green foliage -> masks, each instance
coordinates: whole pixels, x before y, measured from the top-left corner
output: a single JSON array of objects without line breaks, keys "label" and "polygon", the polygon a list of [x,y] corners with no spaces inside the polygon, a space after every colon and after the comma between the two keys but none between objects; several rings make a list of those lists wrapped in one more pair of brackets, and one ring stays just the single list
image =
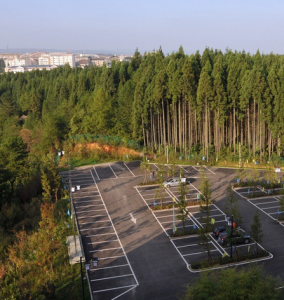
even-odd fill
[{"label": "green foliage", "polygon": [[166,195],[166,191],[164,185],[162,184],[160,184],[160,186],[156,188],[154,197],[155,199],[155,201],[159,201],[160,203],[159,205],[162,210],[163,208],[163,201]]},{"label": "green foliage", "polygon": [[147,159],[147,158],[143,160],[140,165],[141,172],[144,174],[144,178],[143,183],[144,184],[148,182],[148,177],[147,179],[148,172],[149,174],[151,169],[151,165],[150,165],[148,160]]},{"label": "green foliage", "polygon": [[257,209],[253,217],[253,221],[251,225],[251,229],[250,234],[253,239],[254,239],[257,249],[257,251],[259,250],[258,243],[261,243],[262,241],[263,234],[262,227],[258,210]]},{"label": "green foliage", "polygon": [[235,194],[232,188],[231,184],[229,184],[227,190],[227,196],[225,206],[225,213],[230,216],[233,216],[236,224],[236,227],[240,226],[242,221],[242,217],[240,211],[238,200],[235,196]]},{"label": "green foliage", "polygon": [[223,269],[219,271],[201,273],[200,277],[195,280],[192,286],[188,286],[185,295],[179,298],[182,300],[205,300],[210,299],[214,300],[241,299],[246,299],[251,300],[256,299],[263,300],[267,299],[280,300],[283,296],[281,290],[276,288],[282,284],[277,279],[271,276],[266,276],[261,266],[251,266],[253,267],[244,268],[240,270],[235,268]]},{"label": "green foliage", "polygon": [[198,233],[200,241],[200,244],[203,249],[203,251],[207,253],[208,261],[212,260],[211,255],[211,251],[210,251],[212,247],[210,240],[210,239],[207,234],[212,228],[210,214],[211,197],[211,193],[210,184],[208,179],[205,173],[203,169],[201,172],[202,180],[200,188],[200,193],[201,191],[200,198],[201,202],[200,203],[200,212],[205,214],[206,215],[201,217],[201,222],[204,223],[204,226],[199,228]]},{"label": "green foliage", "polygon": [[0,62],[0,74],[4,72],[5,70],[5,63],[3,59],[1,57]]},{"label": "green foliage", "polygon": [[177,214],[177,219],[181,221],[182,221],[183,229],[184,232],[185,230],[185,222],[189,215],[189,211],[187,209],[187,200],[186,196],[188,192],[188,189],[185,184],[180,181],[179,180],[178,193],[178,200],[176,201],[177,209],[178,207]]}]

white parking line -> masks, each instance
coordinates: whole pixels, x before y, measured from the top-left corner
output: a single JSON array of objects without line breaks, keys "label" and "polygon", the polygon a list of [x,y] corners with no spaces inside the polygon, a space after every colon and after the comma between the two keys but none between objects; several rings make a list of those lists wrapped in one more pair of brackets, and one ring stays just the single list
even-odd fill
[{"label": "white parking line", "polygon": [[77,212],[76,210],[76,214],[81,213],[85,213],[90,212],[101,211],[105,209],[99,209],[97,210],[93,210],[83,211],[79,211]]},{"label": "white parking line", "polygon": [[134,174],[126,164],[125,162],[124,164],[134,177],[136,176]]},{"label": "white parking line", "polygon": [[77,209],[80,208],[93,207],[100,206],[104,204],[96,204],[98,205],[93,204],[95,205],[90,205],[78,206]]},{"label": "white parking line", "polygon": [[[108,291],[120,289],[131,287],[135,288],[137,285],[130,285],[128,286],[124,286],[118,287],[107,289],[95,291],[92,292],[94,293],[98,293]],[[130,290],[126,291],[127,292],[123,293],[120,295],[119,296],[123,295],[124,294],[129,291]],[[115,298],[111,299],[113,300],[117,298],[116,296]]]},{"label": "white parking line", "polygon": [[108,215],[97,215],[95,216],[87,216],[77,217],[77,219],[93,218],[102,217],[102,216],[105,217]]},{"label": "white parking line", "polygon": [[279,203],[279,201],[273,201],[269,202],[258,203],[255,205],[261,205],[266,204],[275,203],[275,202]]},{"label": "white parking line", "polygon": [[117,239],[112,239],[114,240],[101,241],[97,242],[87,243],[88,244],[95,244],[106,243],[114,241],[117,241]]},{"label": "white parking line", "polygon": [[84,229],[80,229],[80,231],[93,230],[98,230],[103,229],[110,228],[113,226],[108,226],[110,227],[106,227],[92,228]]},{"label": "white parking line", "polygon": [[177,246],[177,248],[182,248],[195,246],[199,246],[199,244],[191,244],[189,245]]},{"label": "white parking line", "polygon": [[107,233],[103,234],[96,234],[85,236],[88,237],[94,237],[106,235],[114,235],[114,233]]},{"label": "white parking line", "polygon": [[93,167],[93,168],[95,172],[98,179],[99,181],[100,179],[100,177],[99,177],[97,172],[94,166]]},{"label": "white parking line", "polygon": [[139,285],[139,284],[136,277],[131,265],[129,261],[126,253],[123,247],[118,235],[111,218],[109,214],[106,206],[99,190],[98,186],[92,173],[91,174],[92,176],[95,184],[100,195],[102,201],[104,205],[105,209],[107,213],[113,228],[113,230],[114,230],[119,243],[125,257],[130,268],[135,281],[137,286]]},{"label": "white parking line", "polygon": [[[195,253],[189,254],[185,254],[182,256],[190,256],[200,254],[206,254],[206,252],[199,252]],[[215,252],[220,250],[217,249],[212,249],[214,250],[210,250],[210,252]]]},{"label": "white parking line", "polygon": [[279,208],[281,206],[277,205],[279,206],[270,207],[262,208],[263,210],[275,208]]},{"label": "white parking line", "polygon": [[117,276],[107,277],[96,279],[95,279],[89,280],[93,282],[96,281],[106,280],[109,279],[118,278],[130,276],[133,276],[133,274],[125,274],[127,275],[123,275]]},{"label": "white parking line", "polygon": [[122,264],[124,265],[119,265],[106,267],[93,269],[92,271],[96,271],[100,270],[109,269],[121,267],[128,266],[128,264]]},{"label": "white parking line", "polygon": [[199,170],[193,166],[190,167],[194,168],[198,173],[199,171]]},{"label": "white parking line", "polygon": [[[163,228],[166,230],[173,230],[173,227],[169,227],[171,228]],[[187,225],[184,227],[192,227],[195,225]],[[183,226],[176,226],[177,230],[179,228],[183,228]],[[173,223],[172,221],[171,223]]]},{"label": "white parking line", "polygon": [[177,165],[187,173],[189,173],[187,170],[180,165]]},{"label": "white parking line", "polygon": [[185,236],[181,237],[177,237],[172,239],[174,241],[183,239],[187,239],[194,238],[198,237],[197,233],[196,235]]},{"label": "white parking line", "polygon": [[109,166],[116,178],[118,178],[118,177],[115,173],[110,164]]},{"label": "white parking line", "polygon": [[213,174],[215,175],[215,173],[207,167],[205,165],[204,167]]},{"label": "white parking line", "polygon": [[125,255],[120,255],[116,256],[108,257],[100,258],[100,260],[105,260],[109,259],[118,258],[125,257]]},{"label": "white parking line", "polygon": [[118,247],[114,248],[110,248],[97,250],[93,250],[89,251],[90,253],[97,252],[101,252],[111,250],[117,249],[121,249],[121,247]]}]

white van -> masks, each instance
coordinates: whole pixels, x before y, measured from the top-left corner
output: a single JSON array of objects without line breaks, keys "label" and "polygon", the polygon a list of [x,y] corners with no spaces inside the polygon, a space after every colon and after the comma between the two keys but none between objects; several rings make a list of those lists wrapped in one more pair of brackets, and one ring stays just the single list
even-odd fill
[{"label": "white van", "polygon": [[187,183],[189,183],[186,178],[174,177],[167,180],[168,181],[163,182],[163,185],[166,187],[178,186],[180,183],[180,182],[184,184],[185,185]]}]

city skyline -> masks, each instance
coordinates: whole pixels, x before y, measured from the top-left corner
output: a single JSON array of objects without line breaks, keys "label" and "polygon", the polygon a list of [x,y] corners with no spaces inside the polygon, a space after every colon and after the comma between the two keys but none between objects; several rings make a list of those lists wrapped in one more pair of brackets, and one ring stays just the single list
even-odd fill
[{"label": "city skyline", "polygon": [[2,4],[2,15],[0,21],[1,34],[0,49],[34,49],[56,49],[75,52],[79,49],[90,50],[105,53],[134,53],[136,47],[142,53],[157,50],[161,46],[165,54],[177,51],[179,47],[183,46],[185,53],[190,54],[208,47],[224,51],[228,49],[254,53],[258,50],[266,54],[271,52],[280,54],[284,54],[284,43],[281,39],[281,29],[284,24],[282,13],[284,6],[284,2],[279,0],[266,1],[262,0],[240,1],[231,1],[219,0],[215,1],[205,0],[199,2],[191,0],[187,1],[179,0],[175,2],[168,0],[162,2],[157,0],[138,2],[134,2],[129,0],[96,2],[87,0],[80,4],[76,1],[51,0],[47,2],[10,0]]}]

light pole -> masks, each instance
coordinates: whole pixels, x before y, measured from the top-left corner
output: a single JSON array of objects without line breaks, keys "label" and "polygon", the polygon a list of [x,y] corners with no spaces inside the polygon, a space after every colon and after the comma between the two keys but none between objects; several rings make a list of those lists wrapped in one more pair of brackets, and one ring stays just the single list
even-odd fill
[{"label": "light pole", "polygon": [[234,221],[233,214],[231,217],[231,247],[230,258],[232,258],[233,250],[233,244],[232,239],[233,235]]},{"label": "light pole", "polygon": [[173,235],[175,232],[175,204],[174,206],[175,202],[175,199],[173,198],[172,197],[173,201]]},{"label": "light pole", "polygon": [[82,258],[80,255],[80,260],[81,272],[81,276],[82,288],[83,300],[85,300],[84,284],[83,279],[83,275],[82,262]]}]

